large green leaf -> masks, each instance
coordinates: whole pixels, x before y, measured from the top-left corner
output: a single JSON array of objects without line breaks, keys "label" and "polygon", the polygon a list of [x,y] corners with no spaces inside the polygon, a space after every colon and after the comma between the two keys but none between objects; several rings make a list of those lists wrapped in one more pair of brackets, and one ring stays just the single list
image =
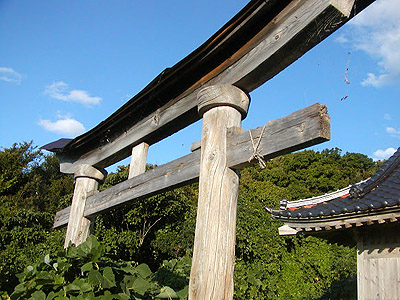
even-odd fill
[{"label": "large green leaf", "polygon": [[26,291],[26,287],[24,283],[20,283],[15,287],[14,291],[11,295],[10,297],[12,300],[17,299],[19,299]]},{"label": "large green leaf", "polygon": [[73,283],[77,286],[79,287],[81,293],[85,293],[89,292],[93,290],[93,288],[86,280],[79,278],[77,279],[75,279]]},{"label": "large green leaf", "polygon": [[81,272],[84,273],[88,271],[94,270],[93,269],[93,263],[91,262],[89,262],[85,264],[81,267]]},{"label": "large green leaf", "polygon": [[115,276],[113,272],[111,267],[105,267],[103,273],[103,287],[105,288],[116,287]]},{"label": "large green leaf", "polygon": [[129,262],[125,264],[119,268],[126,273],[128,273],[134,275],[136,274],[136,270],[134,266],[133,266],[131,262]]},{"label": "large green leaf", "polygon": [[114,295],[110,293],[112,292],[109,291],[105,291],[104,295],[100,296],[99,299],[104,300],[112,300],[114,299]]},{"label": "large green leaf", "polygon": [[82,251],[90,258],[92,262],[97,262],[104,252],[104,246],[100,244],[95,236],[91,235],[86,239],[86,241],[85,242],[78,246],[79,247],[77,248],[82,247]]},{"label": "large green leaf", "polygon": [[54,284],[57,285],[63,285],[64,283],[64,277],[60,275],[56,274],[55,276],[54,274]]},{"label": "large green leaf", "polygon": [[49,292],[46,298],[46,300],[51,300],[55,298],[56,297],[56,293],[54,291],[50,291],[52,292]]},{"label": "large green leaf", "polygon": [[139,274],[141,276],[144,278],[145,278],[149,277],[152,273],[150,269],[147,264],[145,264],[143,263],[136,267],[136,270]]},{"label": "large green leaf", "polygon": [[54,274],[51,273],[46,271],[40,271],[36,277],[36,282],[41,285],[48,284],[50,284],[54,282]]},{"label": "large green leaf", "polygon": [[167,299],[171,299],[178,298],[178,296],[175,291],[171,288],[167,286],[161,288],[160,293],[155,297],[158,298]]},{"label": "large green leaf", "polygon": [[131,297],[124,293],[118,293],[118,295],[114,297],[117,299],[124,300],[129,300],[130,298]]},{"label": "large green leaf", "polygon": [[176,293],[180,300],[181,299],[183,300],[188,298],[188,291],[189,287],[188,285],[186,286],[181,290],[177,292]]},{"label": "large green leaf", "polygon": [[121,283],[121,287],[124,292],[129,295],[130,295],[129,289],[131,289],[134,281],[137,278],[131,275],[125,275],[122,282]]},{"label": "large green leaf", "polygon": [[69,284],[65,286],[64,285],[64,290],[66,294],[68,294],[79,293],[80,291],[80,286],[76,284],[76,281],[73,281],[75,282]]},{"label": "large green leaf", "polygon": [[141,295],[144,295],[152,286],[152,284],[148,281],[144,279],[139,277],[132,283],[131,288],[132,289],[136,292]]},{"label": "large green leaf", "polygon": [[79,245],[78,247],[72,247],[71,241],[70,240],[69,245],[66,250],[66,257],[69,258],[75,258],[79,257],[80,254],[78,252]]},{"label": "large green leaf", "polygon": [[98,270],[91,270],[89,273],[88,278],[89,282],[92,286],[96,286],[101,285],[103,280],[103,276],[101,274]]},{"label": "large green leaf", "polygon": [[46,300],[46,294],[42,291],[36,291],[31,295],[31,299],[36,300]]}]

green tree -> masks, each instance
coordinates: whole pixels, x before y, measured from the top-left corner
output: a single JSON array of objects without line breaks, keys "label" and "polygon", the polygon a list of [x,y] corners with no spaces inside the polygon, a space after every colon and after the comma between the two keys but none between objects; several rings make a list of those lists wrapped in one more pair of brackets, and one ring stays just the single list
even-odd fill
[{"label": "green tree", "polygon": [[[262,170],[257,166],[242,170],[238,206],[235,278],[235,299],[313,299],[338,295],[343,286],[354,287],[355,262],[354,249],[329,244],[325,241],[311,237],[297,237],[283,238],[278,235],[278,227],[282,225],[265,211],[265,206],[278,207],[280,201],[284,198],[292,200],[310,197],[334,191],[366,178],[375,172],[378,166],[365,155],[353,153],[342,154],[340,149],[334,148],[318,152],[309,150],[287,155],[268,161],[266,169]],[[120,257],[146,262],[156,269],[162,260],[191,255],[194,233],[197,198],[197,185],[192,185],[146,199],[140,199],[122,209],[115,210],[98,218],[96,234],[109,246],[109,254],[114,258]],[[110,174],[104,186],[110,186],[126,179],[128,167],[120,167],[116,173]]]},{"label": "green tree", "polygon": [[13,144],[11,148],[2,149],[0,153],[0,195],[11,195],[17,193],[21,185],[27,182],[27,173],[29,173],[30,168],[35,166],[39,155],[39,151],[36,151],[32,146],[32,142],[29,143],[25,142],[21,144]]},{"label": "green tree", "polygon": [[356,268],[355,250],[347,247],[332,245],[323,240],[312,237],[297,236],[284,238],[278,235],[278,227],[283,225],[265,212],[265,206],[278,208],[281,199],[298,200],[331,192],[367,178],[377,170],[378,166],[373,160],[362,154],[348,153],[341,155],[341,150],[335,148],[317,152],[308,150],[282,156],[267,162],[267,167],[262,171],[258,166],[242,169],[238,208],[238,214],[235,277],[235,299],[354,299],[354,279]]},{"label": "green tree", "polygon": [[[124,207],[112,210],[96,218],[95,233],[108,246],[107,253],[110,257],[145,262],[156,269],[163,260],[182,256],[187,250],[191,248],[194,234],[195,210],[195,201],[197,201],[197,194],[192,186],[177,189],[147,198],[138,199]],[[127,179],[129,167],[125,166],[118,166],[116,173],[109,174],[101,190],[121,182]],[[151,169],[157,166],[148,165],[146,169]],[[190,229],[186,228],[189,223]]]},{"label": "green tree", "polygon": [[14,144],[12,147],[0,150],[0,275],[0,291],[10,291],[17,282],[15,275],[27,264],[32,262],[46,251],[62,247],[63,231],[51,231],[54,213],[63,206],[72,193],[73,183],[72,177],[64,175],[59,172],[59,161],[54,155],[45,156],[30,143]]},{"label": "green tree", "polygon": [[[265,206],[278,207],[281,199],[295,200],[319,195],[339,189],[369,177],[377,170],[378,165],[366,156],[358,153],[342,154],[340,149],[334,148],[319,152],[308,150],[282,156],[267,162],[267,167],[262,171],[258,166],[242,169],[238,206],[235,278],[235,299],[349,299],[354,292],[355,258],[354,249],[330,244],[314,237],[282,237],[278,235],[278,227],[282,225],[266,212]],[[73,178],[58,171],[57,157],[44,155],[29,143],[21,143],[0,151],[0,259],[0,291],[11,291],[17,283],[16,273],[39,257],[48,252],[54,253],[62,248],[65,230],[52,230],[52,219],[56,211],[70,205],[73,188]],[[187,257],[191,256],[194,234],[198,189],[197,183],[148,198],[136,200],[130,204],[96,217],[95,233],[105,245],[105,255],[116,263],[121,259],[147,264],[153,269],[179,265],[180,289],[187,281],[190,270]],[[107,177],[102,190],[126,180],[129,167],[121,166]],[[167,284],[174,278],[169,271],[157,272]]]}]

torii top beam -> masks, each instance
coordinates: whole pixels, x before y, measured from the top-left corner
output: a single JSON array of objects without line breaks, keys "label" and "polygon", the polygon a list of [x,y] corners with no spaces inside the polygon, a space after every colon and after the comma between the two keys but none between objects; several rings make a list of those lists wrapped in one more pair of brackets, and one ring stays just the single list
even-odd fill
[{"label": "torii top beam", "polygon": [[235,16],[201,46],[171,68],[167,68],[141,91],[110,116],[91,130],[72,140],[65,140],[61,143],[53,142],[41,148],[55,152],[60,159],[60,171],[66,173],[74,173],[79,164],[88,164],[100,168],[105,168],[129,156],[134,145],[144,142],[150,145],[159,141],[198,120],[196,95],[199,90],[206,86],[218,84],[233,84],[246,92],[250,92],[274,76],[345,23],[375,0],[252,0]]}]

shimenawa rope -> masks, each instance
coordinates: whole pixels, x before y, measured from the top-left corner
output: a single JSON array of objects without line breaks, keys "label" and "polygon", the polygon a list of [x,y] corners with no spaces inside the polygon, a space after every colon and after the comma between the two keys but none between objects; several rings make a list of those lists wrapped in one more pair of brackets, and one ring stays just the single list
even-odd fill
[{"label": "shimenawa rope", "polygon": [[257,144],[255,144],[251,131],[250,129],[249,132],[249,133],[253,148],[253,152],[252,156],[248,159],[248,162],[250,162],[254,159],[258,159],[257,160],[261,168],[263,169],[266,167],[266,163],[263,157],[260,152],[259,146],[266,127],[266,124],[265,124],[262,129],[261,133],[257,142]]}]

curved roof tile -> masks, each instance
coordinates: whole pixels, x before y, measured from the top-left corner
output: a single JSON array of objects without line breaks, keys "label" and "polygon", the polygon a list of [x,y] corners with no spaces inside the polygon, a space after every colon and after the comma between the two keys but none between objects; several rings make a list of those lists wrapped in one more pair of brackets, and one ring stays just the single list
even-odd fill
[{"label": "curved roof tile", "polygon": [[[287,203],[286,209],[267,209],[274,217],[282,221],[286,224],[285,228],[289,227],[298,231],[308,230],[330,229],[334,226],[341,229],[344,225],[351,228],[351,224],[359,226],[366,224],[369,225],[375,222],[383,223],[385,219],[392,221],[397,221],[397,216],[400,221],[400,147],[382,166],[373,176],[367,180],[338,191],[318,197],[300,200]],[[344,194],[347,190],[349,194]]]}]

